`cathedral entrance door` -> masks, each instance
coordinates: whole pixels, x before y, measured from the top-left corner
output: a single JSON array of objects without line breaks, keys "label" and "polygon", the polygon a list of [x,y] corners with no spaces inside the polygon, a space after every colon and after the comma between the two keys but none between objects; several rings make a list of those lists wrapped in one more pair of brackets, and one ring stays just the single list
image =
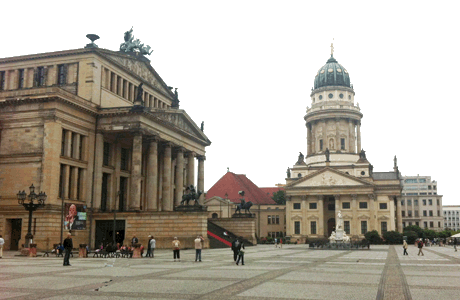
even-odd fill
[{"label": "cathedral entrance door", "polygon": [[[95,244],[95,248],[98,249],[101,247],[101,243],[105,248],[109,243],[113,243],[114,225],[114,220],[96,220],[96,229]],[[125,237],[125,220],[116,220],[115,230],[116,238],[115,236],[116,243],[123,245],[123,241]]]},{"label": "cathedral entrance door", "polygon": [[332,232],[333,230],[334,232],[336,224],[335,222],[335,218],[331,218],[327,221],[328,231],[328,237],[331,236]]}]

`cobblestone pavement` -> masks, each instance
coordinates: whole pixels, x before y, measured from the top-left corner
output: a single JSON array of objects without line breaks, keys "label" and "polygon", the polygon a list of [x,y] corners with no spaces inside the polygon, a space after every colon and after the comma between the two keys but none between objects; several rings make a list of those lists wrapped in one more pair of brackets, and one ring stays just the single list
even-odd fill
[{"label": "cobblestone pavement", "polygon": [[424,256],[417,256],[418,249],[411,245],[408,250],[410,256],[402,256],[402,246],[371,246],[371,250],[344,251],[332,250],[311,250],[305,245],[284,245],[282,249],[267,245],[246,248],[245,266],[235,266],[231,249],[203,249],[203,262],[194,262],[194,250],[181,250],[181,262],[173,262],[172,251],[157,250],[154,258],[129,259],[123,258],[71,258],[71,267],[62,267],[62,258],[50,257],[27,258],[14,256],[17,252],[6,252],[0,262],[0,299],[199,299],[392,299],[458,299],[458,288],[460,276],[460,252],[456,252],[450,247],[424,247]]}]

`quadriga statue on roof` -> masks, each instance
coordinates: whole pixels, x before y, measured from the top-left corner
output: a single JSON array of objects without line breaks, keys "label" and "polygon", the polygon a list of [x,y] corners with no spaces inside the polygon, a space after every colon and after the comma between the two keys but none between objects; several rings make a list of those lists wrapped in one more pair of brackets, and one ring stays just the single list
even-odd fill
[{"label": "quadriga statue on roof", "polygon": [[132,33],[133,32],[133,28],[129,29],[131,30],[125,32],[124,35],[124,40],[125,42],[120,45],[120,51],[125,52],[139,52],[143,55],[150,55],[153,51],[150,46],[144,46],[144,44],[138,39],[133,40],[135,39]]}]

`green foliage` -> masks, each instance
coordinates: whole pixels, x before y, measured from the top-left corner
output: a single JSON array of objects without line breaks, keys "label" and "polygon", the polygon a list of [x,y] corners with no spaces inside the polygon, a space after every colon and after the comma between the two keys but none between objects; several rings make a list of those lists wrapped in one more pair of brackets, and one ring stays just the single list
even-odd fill
[{"label": "green foliage", "polygon": [[273,238],[269,236],[266,238],[267,243],[272,243],[273,242]]},{"label": "green foliage", "polygon": [[382,242],[382,240],[378,232],[379,231],[374,230],[373,231],[369,231],[365,233],[365,239],[371,243],[372,244],[381,244]]},{"label": "green foliage", "polygon": [[436,236],[437,238],[437,235],[435,231],[426,229],[423,232],[423,238],[427,238],[431,240],[435,238]]},{"label": "green foliage", "polygon": [[412,231],[416,233],[418,235],[416,236],[420,238],[422,237],[423,229],[416,225],[411,225],[406,227],[405,227],[403,231],[405,232],[408,231]]},{"label": "green foliage", "polygon": [[418,234],[416,232],[412,231],[404,231],[403,235],[406,236],[407,236],[407,243],[409,244],[413,244],[417,238],[419,238]]},{"label": "green foliage", "polygon": [[272,199],[278,204],[281,205],[285,205],[286,203],[286,196],[284,191],[283,190],[279,190],[279,191],[273,193]]},{"label": "green foliage", "polygon": [[400,233],[396,231],[388,231],[383,233],[383,237],[387,244],[402,244],[403,239],[403,235]]}]

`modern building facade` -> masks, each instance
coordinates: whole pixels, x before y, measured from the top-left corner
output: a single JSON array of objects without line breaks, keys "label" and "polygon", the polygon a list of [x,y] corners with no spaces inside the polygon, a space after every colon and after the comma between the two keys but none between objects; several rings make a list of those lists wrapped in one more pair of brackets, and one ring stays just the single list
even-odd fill
[{"label": "modern building facade", "polygon": [[438,187],[436,181],[432,180],[430,176],[420,176],[403,176],[402,179],[403,188],[401,200],[403,224],[404,227],[412,225],[416,225],[424,229],[428,229],[438,231],[442,231],[444,227],[444,217],[442,211],[442,195],[437,194]]},{"label": "modern building facade", "polygon": [[361,122],[363,115],[358,104],[355,104],[355,92],[350,82],[349,72],[331,55],[327,62],[316,74],[311,95],[311,107],[307,107],[305,118],[307,131],[307,155],[300,154],[294,166],[288,169],[285,188],[287,197],[286,211],[287,223],[287,233],[292,239],[303,241],[308,238],[322,238],[330,236],[335,227],[338,210],[342,212],[346,234],[356,238],[362,238],[367,231],[376,230],[380,233],[392,230],[402,231],[401,207],[398,200],[401,195],[400,175],[395,156],[393,172],[375,172],[362,149]]},{"label": "modern building facade", "polygon": [[443,213],[444,217],[444,229],[449,229],[457,231],[460,230],[460,205],[444,205],[442,208]]},{"label": "modern building facade", "polygon": [[[33,184],[38,191],[44,191],[48,196],[45,207],[34,212],[33,226],[34,242],[43,250],[62,240],[63,229],[72,231],[74,244],[89,244],[93,247],[111,241],[117,231],[117,242],[127,242],[136,234],[142,243],[146,243],[149,234],[155,235],[158,247],[169,246],[171,237],[177,236],[191,245],[197,234],[206,236],[207,212],[184,213],[175,211],[187,186],[196,185],[198,190],[204,191],[204,171],[205,147],[210,146],[210,140],[185,111],[179,108],[179,96],[170,89],[150,64],[149,60],[139,52],[111,51],[89,44],[86,48],[6,58],[0,59],[0,232],[7,240],[6,249],[17,249],[23,243],[27,228],[28,216],[23,207],[18,205],[15,194]],[[76,226],[67,217],[67,207],[76,205],[79,219]],[[118,210],[115,231],[113,226],[114,210]]]}]

